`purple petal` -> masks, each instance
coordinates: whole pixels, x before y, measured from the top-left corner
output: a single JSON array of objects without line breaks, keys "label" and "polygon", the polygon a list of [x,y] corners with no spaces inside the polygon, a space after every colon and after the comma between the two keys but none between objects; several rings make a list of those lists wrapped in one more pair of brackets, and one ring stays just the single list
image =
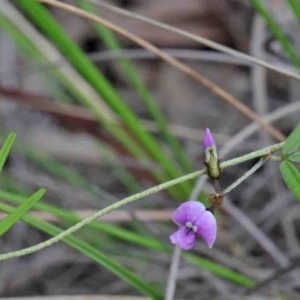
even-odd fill
[{"label": "purple petal", "polygon": [[209,211],[205,211],[201,216],[196,222],[195,224],[197,227],[197,235],[202,237],[207,244],[209,248],[213,248],[212,247],[215,241],[217,233],[217,225],[216,220],[213,214]]},{"label": "purple petal", "polygon": [[204,140],[203,141],[203,147],[205,152],[207,149],[208,148],[216,147],[216,143],[211,133],[210,134],[210,130],[207,128],[205,132]]},{"label": "purple petal", "polygon": [[172,217],[172,219],[177,225],[182,226],[186,226],[186,223],[189,222],[194,223],[205,211],[205,206],[201,203],[197,201],[188,201],[182,204],[177,208]]},{"label": "purple petal", "polygon": [[195,243],[196,236],[194,232],[186,228],[182,228],[174,232],[170,237],[170,241],[171,239],[172,244],[176,244],[180,249],[185,250],[190,250],[194,247]]}]

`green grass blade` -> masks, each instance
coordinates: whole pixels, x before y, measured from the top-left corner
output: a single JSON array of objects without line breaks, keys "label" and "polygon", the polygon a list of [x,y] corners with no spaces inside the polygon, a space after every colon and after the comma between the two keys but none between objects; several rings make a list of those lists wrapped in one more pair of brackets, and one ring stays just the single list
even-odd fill
[{"label": "green grass blade", "polygon": [[[20,154],[24,156],[35,164],[42,168],[61,180],[62,180],[70,185],[80,189],[83,189],[88,192],[92,195],[107,199],[108,200],[115,201],[115,198],[114,198],[97,186],[90,184],[86,178],[60,162],[57,162],[56,160],[49,158],[22,144],[16,142],[15,146],[15,150]],[[8,183],[11,185],[14,190],[18,191],[22,190],[13,182],[7,178]],[[0,136],[1,138],[6,135],[0,130]]]},{"label": "green grass blade", "polygon": [[298,123],[298,124],[289,136],[288,136],[286,141],[282,149],[282,153],[285,155],[287,155],[297,150],[300,146],[300,123]]},{"label": "green grass blade", "polygon": [[[86,106],[90,108],[92,113],[96,116],[97,120],[103,123],[103,124],[114,137],[118,140],[132,153],[138,158],[142,159],[144,158],[148,159],[147,155],[133,139],[118,125],[113,124],[108,121],[103,113],[101,106],[91,100],[91,98],[87,91],[83,91],[80,84],[75,85],[73,78],[72,78],[59,69],[55,69],[50,73],[55,75],[65,86],[71,94]],[[0,12],[0,26],[10,34],[25,54],[32,59],[47,63],[49,58],[41,51],[41,47],[35,44],[36,41],[26,36],[26,31],[22,32],[23,28],[15,26]],[[170,179],[163,174],[156,174],[156,178],[161,182]],[[177,187],[176,189],[169,190],[175,198],[181,196]]]},{"label": "green grass blade", "polygon": [[[24,146],[17,145],[17,151],[28,158],[34,163],[55,176],[55,177],[60,179],[77,188],[80,188],[85,190],[91,194],[102,198],[103,199],[111,200],[116,201],[110,195],[99,187],[95,185],[91,185],[87,179],[78,173],[74,172],[74,170],[60,162],[55,161],[55,160],[40,154],[35,151]],[[138,193],[141,189],[140,185],[137,179],[127,171],[125,167],[119,162],[117,165],[113,167],[112,173],[127,189],[130,194]],[[111,149],[112,156],[108,157],[108,155],[104,154],[104,161],[116,161],[115,155]]]},{"label": "green grass blade", "polygon": [[183,257],[187,259],[190,262],[202,269],[210,270],[212,273],[216,275],[224,278],[244,287],[253,287],[257,284],[251,279],[234,271],[215,263],[207,259],[200,258],[192,253],[184,252]]},{"label": "green grass blade", "polygon": [[66,166],[61,163],[54,160],[46,157],[36,152],[29,149],[25,149],[24,147],[18,147],[19,152],[44,169],[49,172],[57,178],[66,182],[70,185],[78,189],[83,189],[91,194],[99,197],[110,202],[115,199],[108,193],[104,191],[100,188],[98,186],[94,186],[89,183],[88,180],[70,168]]},{"label": "green grass blade", "polygon": [[[34,1],[22,0],[18,0],[17,2],[36,24],[41,29],[49,36],[56,45],[69,59],[77,69],[103,98],[113,110],[117,113],[127,126],[137,138],[140,143],[144,145],[144,149],[156,160],[157,160],[164,169],[169,178],[176,178],[182,174],[163,152],[158,144],[151,135],[144,130],[136,116],[132,112],[107,80],[97,69],[78,47],[63,30],[61,27],[45,9],[41,4]],[[189,192],[191,187],[191,183],[185,183],[179,186],[182,198],[186,197]],[[122,140],[123,145],[126,145],[126,140]]]},{"label": "green grass blade", "polygon": [[252,5],[265,21],[271,31],[277,40],[281,45],[283,49],[286,53],[291,61],[296,67],[300,69],[300,58],[297,52],[292,45],[286,36],[280,28],[276,22],[267,11],[260,0],[249,0]]},{"label": "green grass blade", "polygon": [[38,201],[42,198],[46,191],[45,189],[41,189],[38,191],[29,198],[22,203],[19,207],[14,210],[8,215],[0,222],[0,237],[4,234],[17,222],[35,205]]},{"label": "green grass blade", "polygon": [[6,140],[1,148],[0,153],[0,174],[2,170],[8,156],[13,145],[14,141],[16,137],[16,134],[14,133],[10,133]]},{"label": "green grass blade", "polygon": [[[132,86],[137,92],[146,107],[155,121],[163,136],[169,145],[178,163],[181,167],[183,171],[192,173],[193,169],[190,162],[187,157],[183,151],[181,146],[177,138],[173,136],[169,129],[168,125],[165,119],[158,106],[137,72],[133,64],[128,59],[120,58],[120,64],[124,72]],[[118,51],[122,48],[118,41],[114,34],[108,29],[100,24],[94,23],[95,28],[106,45],[110,49],[114,51]],[[97,14],[97,10],[93,4],[80,0],[79,3],[82,8],[88,12],[95,14]]]},{"label": "green grass blade", "polygon": [[[100,251],[90,245],[79,239],[73,236],[69,236],[62,241],[82,253],[96,262],[106,268],[113,273],[129,284],[141,293],[150,297],[158,300],[163,299],[162,295],[158,293],[155,289],[145,282],[136,276],[133,272],[119,264],[115,261],[110,258]],[[55,236],[62,232],[60,228],[34,217],[28,215],[22,217],[23,221],[32,226],[50,235],[51,236]],[[7,213],[11,213],[15,210],[11,207],[0,202],[0,210]]]},{"label": "green grass blade", "polygon": [[289,189],[298,200],[299,202],[300,200],[300,174],[299,172],[293,164],[287,161],[283,161],[280,165],[280,170],[282,177],[287,185]]},{"label": "green grass blade", "polygon": [[[32,62],[32,61],[42,63],[48,63],[48,61],[44,54],[35,46],[34,42],[24,35],[22,31],[23,28],[14,26],[0,11],[0,27],[8,33],[14,40],[19,48],[21,55],[28,60]],[[60,81],[60,85],[63,83],[73,96],[78,97],[83,97],[82,91],[81,91],[73,84],[72,80],[70,80],[60,72],[60,70],[53,69],[51,73],[47,74],[45,77],[47,81],[47,86],[49,86],[49,91],[57,97],[67,102],[67,97],[65,92],[60,89],[59,93],[57,87],[58,83],[56,79],[57,77]],[[54,74],[56,78],[53,77]]]},{"label": "green grass blade", "polygon": [[30,194],[31,191],[27,188],[27,186],[24,187],[24,185],[18,182],[16,182],[16,180],[12,178],[6,173],[1,173],[0,188],[0,189],[4,189],[13,193],[24,195],[26,195]]},{"label": "green grass blade", "polygon": [[288,0],[288,4],[289,4],[298,22],[300,28],[300,5],[298,0]]}]

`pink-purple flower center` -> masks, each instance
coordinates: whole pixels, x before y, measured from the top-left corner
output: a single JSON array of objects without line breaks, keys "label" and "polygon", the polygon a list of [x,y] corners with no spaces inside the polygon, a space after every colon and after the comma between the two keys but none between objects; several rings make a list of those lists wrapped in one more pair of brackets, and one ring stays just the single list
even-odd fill
[{"label": "pink-purple flower center", "polygon": [[194,231],[192,232],[197,233],[197,226],[193,225],[191,222],[187,222],[186,224],[186,228],[190,229],[188,230],[190,231]]}]

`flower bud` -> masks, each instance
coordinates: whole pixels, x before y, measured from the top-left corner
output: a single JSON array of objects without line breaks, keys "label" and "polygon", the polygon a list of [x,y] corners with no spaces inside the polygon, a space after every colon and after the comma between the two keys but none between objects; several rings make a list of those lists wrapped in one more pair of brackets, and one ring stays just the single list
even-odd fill
[{"label": "flower bud", "polygon": [[216,147],[216,143],[209,129],[207,128],[205,132],[205,134],[203,142],[203,146],[205,154],[205,163],[208,171],[208,175],[209,175],[211,179],[218,179],[220,176],[220,172],[219,161]]}]

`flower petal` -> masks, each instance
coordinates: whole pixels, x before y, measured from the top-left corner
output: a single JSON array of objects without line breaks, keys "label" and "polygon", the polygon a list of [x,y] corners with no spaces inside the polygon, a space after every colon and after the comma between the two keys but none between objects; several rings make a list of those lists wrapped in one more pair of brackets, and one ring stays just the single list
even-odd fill
[{"label": "flower petal", "polygon": [[210,132],[209,128],[207,128],[205,132],[204,140],[203,141],[203,145],[204,151],[205,153],[208,148],[216,147],[216,143],[214,139],[214,138]]},{"label": "flower petal", "polygon": [[185,250],[191,250],[194,246],[195,244],[196,234],[192,231],[186,228],[182,228],[174,232],[170,237],[170,241],[171,239],[172,244],[176,244],[180,249]]},{"label": "flower petal", "polygon": [[215,241],[217,233],[217,225],[216,220],[213,214],[209,211],[205,211],[201,216],[196,222],[195,224],[197,227],[197,235],[202,237],[207,244],[209,248],[213,248],[212,247]]},{"label": "flower petal", "polygon": [[172,219],[177,225],[182,226],[186,226],[186,222],[191,222],[193,225],[195,221],[196,222],[205,211],[205,206],[201,203],[197,201],[188,201],[182,204],[177,208],[172,217]]}]

